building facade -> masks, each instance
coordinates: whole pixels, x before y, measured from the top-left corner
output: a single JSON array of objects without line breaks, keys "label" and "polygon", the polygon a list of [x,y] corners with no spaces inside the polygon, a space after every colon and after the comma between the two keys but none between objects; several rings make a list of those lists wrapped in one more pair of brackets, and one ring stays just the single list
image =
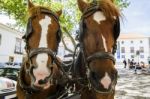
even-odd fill
[{"label": "building facade", "polygon": [[[65,57],[65,55],[74,54],[69,52],[70,51],[65,50],[64,44],[62,43],[62,40],[59,45],[58,51],[58,55],[61,59],[65,61],[66,60],[67,60],[69,59]],[[64,40],[64,42],[65,43],[67,48],[73,51],[75,50],[75,49],[70,39],[71,38],[65,37]],[[72,55],[70,58],[72,59]],[[74,36],[73,35],[73,37],[74,37]],[[77,43],[77,42],[76,41],[76,43]]]},{"label": "building facade", "polygon": [[125,34],[121,34],[117,42],[117,49],[115,57],[116,57],[117,61],[118,62],[122,62],[125,58],[126,60],[130,59],[130,60],[134,59],[135,62],[139,62],[144,61],[142,62],[147,63],[148,61],[148,57],[150,57],[150,37],[145,35],[134,33],[127,33]]},{"label": "building facade", "polygon": [[0,23],[0,61],[1,63],[8,62],[22,62],[22,58],[23,54],[24,46],[25,45],[22,39],[23,34],[16,30],[8,27],[8,26],[5,25]]}]

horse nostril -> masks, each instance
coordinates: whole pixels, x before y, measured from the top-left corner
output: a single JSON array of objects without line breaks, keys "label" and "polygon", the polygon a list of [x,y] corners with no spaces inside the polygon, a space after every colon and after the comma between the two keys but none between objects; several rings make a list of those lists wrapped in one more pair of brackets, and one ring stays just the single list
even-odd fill
[{"label": "horse nostril", "polygon": [[46,84],[47,82],[46,78],[45,80],[42,80],[42,79],[37,82],[41,85],[42,84]]}]

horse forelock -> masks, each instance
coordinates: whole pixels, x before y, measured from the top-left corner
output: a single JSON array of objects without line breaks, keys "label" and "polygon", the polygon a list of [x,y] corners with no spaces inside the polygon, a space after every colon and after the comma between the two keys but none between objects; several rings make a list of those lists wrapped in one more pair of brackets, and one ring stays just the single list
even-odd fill
[{"label": "horse forelock", "polygon": [[39,6],[35,6],[29,9],[28,10],[28,15],[29,17],[36,16],[40,15],[41,11],[41,9],[50,10],[50,8]]},{"label": "horse forelock", "polygon": [[120,11],[119,10],[114,3],[110,0],[99,0],[98,3],[99,7],[102,11],[104,15],[104,17],[105,15],[107,19],[114,19],[114,17],[119,17],[120,15]]}]

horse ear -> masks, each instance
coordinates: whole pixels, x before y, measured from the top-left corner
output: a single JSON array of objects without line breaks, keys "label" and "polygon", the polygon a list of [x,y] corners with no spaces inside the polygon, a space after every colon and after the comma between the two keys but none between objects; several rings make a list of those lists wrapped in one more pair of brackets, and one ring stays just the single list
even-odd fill
[{"label": "horse ear", "polygon": [[81,12],[85,12],[84,11],[87,7],[88,6],[88,2],[87,4],[85,0],[78,0],[77,3],[78,1],[78,6]]},{"label": "horse ear", "polygon": [[110,0],[113,2],[114,4],[114,0]]},{"label": "horse ear", "polygon": [[62,10],[60,10],[55,13],[59,16],[62,14]]},{"label": "horse ear", "polygon": [[32,8],[34,6],[32,2],[29,0],[28,1],[28,8]]}]

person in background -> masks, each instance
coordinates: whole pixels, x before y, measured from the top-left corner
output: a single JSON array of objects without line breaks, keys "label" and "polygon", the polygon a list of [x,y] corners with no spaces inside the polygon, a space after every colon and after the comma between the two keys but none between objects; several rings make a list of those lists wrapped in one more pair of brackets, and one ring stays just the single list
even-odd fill
[{"label": "person in background", "polygon": [[134,67],[134,65],[135,63],[133,58],[130,62],[130,68],[128,69],[133,69]]},{"label": "person in background", "polygon": [[148,73],[150,73],[150,55],[148,58]]},{"label": "person in background", "polygon": [[125,69],[127,65],[126,59],[123,60],[124,66]]},{"label": "person in background", "polygon": [[145,68],[145,64],[142,60],[140,63],[140,67],[143,68]]},{"label": "person in background", "polygon": [[130,64],[131,60],[129,58],[128,60],[128,66],[130,69]]},{"label": "person in background", "polygon": [[150,57],[148,57],[148,63],[150,69]]}]

